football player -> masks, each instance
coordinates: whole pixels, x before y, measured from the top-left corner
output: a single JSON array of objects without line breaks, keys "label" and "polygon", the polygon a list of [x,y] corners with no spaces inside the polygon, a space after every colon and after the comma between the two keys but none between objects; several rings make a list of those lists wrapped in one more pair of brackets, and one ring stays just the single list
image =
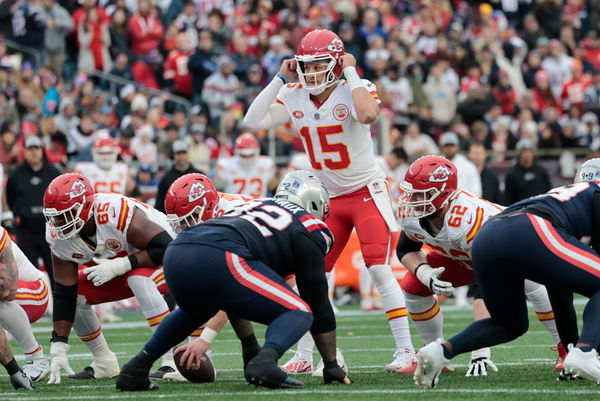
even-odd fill
[{"label": "football player", "polygon": [[[212,219],[182,232],[167,250],[164,262],[165,276],[180,308],[167,317],[140,353],[124,366],[115,386],[122,390],[145,390],[156,388],[148,378],[148,372],[154,361],[164,352],[185,338],[189,333],[219,310],[268,325],[265,342],[259,353],[247,363],[244,374],[248,383],[273,388],[303,387],[303,383],[290,377],[277,366],[277,360],[309,327],[325,362],[324,381],[350,383],[346,374],[336,361],[335,317],[327,296],[324,256],[330,249],[333,239],[327,227],[321,220],[328,212],[329,201],[327,190],[314,175],[306,172],[291,172],[283,178],[274,198],[252,200],[234,208],[222,217]],[[284,282],[284,277],[295,273],[301,298]]]},{"label": "football player", "polygon": [[27,362],[23,369],[24,373],[33,381],[40,381],[46,378],[50,372],[50,367],[45,357],[41,346],[34,337],[31,325],[42,317],[47,309],[49,298],[49,292],[41,271],[35,268],[18,247],[10,238],[5,228],[0,227],[0,324],[8,331],[21,347]]},{"label": "football player", "polygon": [[[398,231],[385,175],[376,162],[369,125],[377,119],[379,112],[379,98],[374,84],[357,76],[355,56],[345,53],[343,43],[335,33],[323,28],[307,33],[300,42],[294,58],[284,60],[279,72],[252,103],[244,119],[244,124],[254,130],[270,129],[292,121],[299,133],[313,170],[331,194],[331,213],[326,222],[336,240],[326,259],[327,273],[332,270],[353,229],[357,232],[364,261],[379,293],[392,331],[396,346],[393,362],[386,365],[386,370],[409,374],[414,371],[416,364],[413,346],[411,342],[404,297],[397,281],[393,275],[389,261],[392,249],[391,233]],[[298,352],[284,367],[291,372],[312,370],[312,344],[303,343],[311,339],[306,335],[298,346]],[[300,82],[290,82],[297,77]]]},{"label": "football player", "polygon": [[[161,294],[168,292],[161,267],[164,251],[174,235],[165,215],[147,205],[122,195],[105,193],[95,194],[88,180],[80,174],[68,173],[54,179],[45,192],[43,213],[46,219],[46,238],[51,248],[55,277],[54,327],[51,343],[51,375],[49,383],[59,383],[61,368],[71,373],[73,379],[87,379],[113,377],[119,372],[116,356],[109,350],[96,317],[89,305],[120,300],[135,296],[150,326],[153,331],[170,311]],[[72,326],[94,355],[94,363],[75,375],[69,365],[67,356],[69,332]],[[184,380],[175,368],[171,351],[163,357],[163,366],[151,375],[156,378],[168,378],[174,380]],[[78,265],[89,266],[84,269],[78,269]]]},{"label": "football player", "polygon": [[[122,195],[131,194],[135,189],[135,184],[130,175],[126,164],[118,161],[118,156],[120,152],[120,148],[117,140],[113,138],[107,133],[100,133],[95,140],[91,150],[92,154],[93,162],[80,162],[75,165],[74,172],[85,176],[90,182],[95,193],[102,192],[118,193]],[[114,303],[97,305],[96,308],[102,322],[110,323],[119,322],[123,320],[113,312],[114,308]]]},{"label": "football player", "polygon": [[[471,284],[473,280],[473,268],[470,254],[472,242],[479,230],[488,218],[502,211],[502,207],[487,201],[457,187],[457,170],[453,163],[441,156],[424,156],[412,163],[400,185],[402,193],[399,199],[399,220],[402,231],[396,250],[398,258],[409,271],[402,280],[408,311],[425,344],[429,344],[442,337],[443,317],[435,295],[448,296],[453,294],[454,287]],[[545,287],[525,279],[525,293],[534,306],[538,318],[560,345],[559,339],[551,307]],[[487,375],[487,369],[498,370],[491,360],[490,348],[483,348],[472,352],[466,376]],[[490,317],[478,291],[474,303],[474,320]],[[433,249],[425,256],[421,251],[424,243]],[[559,345],[560,362],[566,355],[565,350]]]},{"label": "football player", "polygon": [[217,164],[217,169],[215,177],[215,184],[217,188],[223,188],[225,193],[246,195],[256,197],[264,197],[268,190],[274,190],[277,184],[277,180],[275,176],[275,165],[273,161],[269,156],[260,156],[260,146],[258,140],[253,134],[246,132],[237,137],[234,144],[234,157],[220,159]]},{"label": "football player", "polygon": [[570,344],[568,353],[564,360],[564,369],[566,373],[589,379],[600,384],[600,365],[596,350],[600,343],[600,321],[597,317],[600,312],[600,255],[591,247],[582,242],[581,238],[598,236],[599,227],[594,216],[600,205],[600,187],[597,182],[580,182],[575,184],[555,188],[544,194],[519,201],[488,219],[474,238],[471,251],[473,265],[485,304],[491,317],[475,321],[460,332],[446,341],[438,340],[427,345],[419,351],[415,382],[424,387],[434,387],[437,383],[439,374],[447,362],[458,354],[514,340],[528,330],[528,321],[524,282],[525,278],[551,287],[559,287],[590,298],[584,310],[581,335],[575,345]]}]

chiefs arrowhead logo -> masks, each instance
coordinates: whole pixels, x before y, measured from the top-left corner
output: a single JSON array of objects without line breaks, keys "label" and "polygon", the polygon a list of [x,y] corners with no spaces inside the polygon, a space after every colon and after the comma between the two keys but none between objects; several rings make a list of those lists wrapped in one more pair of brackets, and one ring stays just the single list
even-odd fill
[{"label": "chiefs arrowhead logo", "polygon": [[430,182],[443,182],[447,181],[452,173],[450,169],[448,167],[440,165],[430,174],[429,179]]},{"label": "chiefs arrowhead logo", "polygon": [[188,203],[192,203],[202,198],[206,193],[207,192],[205,186],[200,182],[198,182],[191,185],[190,190],[188,196]]},{"label": "chiefs arrowhead logo", "polygon": [[338,38],[333,38],[327,47],[328,51],[340,53],[343,52],[344,46],[342,41]]},{"label": "chiefs arrowhead logo", "polygon": [[81,181],[75,181],[72,185],[72,186],[69,193],[70,199],[72,199],[80,196],[84,194],[85,194],[86,190],[85,184]]}]

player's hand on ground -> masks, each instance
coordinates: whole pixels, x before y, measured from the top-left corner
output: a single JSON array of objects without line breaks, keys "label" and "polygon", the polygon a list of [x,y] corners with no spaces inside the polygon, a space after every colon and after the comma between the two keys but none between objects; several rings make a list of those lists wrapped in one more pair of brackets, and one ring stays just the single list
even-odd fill
[{"label": "player's hand on ground", "polygon": [[98,264],[96,266],[88,267],[83,270],[83,274],[87,274],[87,279],[93,282],[96,287],[102,285],[116,277],[126,273],[131,270],[131,263],[127,257],[120,257],[122,258],[108,259],[104,259],[94,258],[94,262]]},{"label": "player's hand on ground", "polygon": [[10,381],[13,389],[17,390],[21,388],[28,390],[34,390],[35,388],[30,378],[26,375],[20,370],[10,376]]},{"label": "player's hand on ground", "polygon": [[340,58],[340,62],[342,69],[346,67],[356,67],[356,61],[355,57],[352,54],[348,53],[344,53]]},{"label": "player's hand on ground", "polygon": [[347,384],[351,384],[352,382],[347,375],[343,368],[339,366],[336,360],[329,366],[325,366],[323,370],[323,378],[326,385],[334,381],[341,383]]},{"label": "player's hand on ground", "polygon": [[441,280],[440,277],[444,273],[445,269],[444,267],[433,268],[427,264],[423,263],[417,268],[416,273],[417,278],[433,292],[438,295],[443,296],[450,296],[453,294],[454,290],[452,283],[445,281]]},{"label": "player's hand on ground", "polygon": [[290,81],[297,78],[297,70],[296,72],[297,65],[297,61],[293,58],[289,59],[287,59],[283,61],[279,72],[283,74],[287,79],[289,81]]},{"label": "player's hand on ground", "polygon": [[206,353],[210,345],[209,343],[199,338],[192,342],[188,343],[177,348],[174,352],[175,354],[184,353],[181,357],[180,363],[183,367],[184,364],[188,370],[192,368],[192,363],[197,368],[199,368],[201,363],[201,359]]},{"label": "player's hand on ground", "polygon": [[494,371],[494,372],[498,372],[498,368],[496,366],[489,357],[479,357],[477,358],[472,358],[469,364],[469,366],[467,371],[468,372],[464,375],[468,377],[473,376],[487,376],[487,370],[490,369]]},{"label": "player's hand on ground", "polygon": [[50,350],[51,359],[50,368],[50,376],[48,384],[59,384],[61,381],[61,370],[65,370],[69,374],[75,374],[69,363],[67,353],[70,347],[67,343],[61,342],[52,342]]}]

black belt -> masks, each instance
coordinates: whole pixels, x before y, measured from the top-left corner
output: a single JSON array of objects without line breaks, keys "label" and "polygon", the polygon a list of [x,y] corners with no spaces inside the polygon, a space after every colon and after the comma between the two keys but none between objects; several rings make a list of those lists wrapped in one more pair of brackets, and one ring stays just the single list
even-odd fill
[{"label": "black belt", "polygon": [[559,219],[554,213],[549,210],[544,208],[537,205],[526,205],[520,207],[504,211],[489,218],[488,221],[499,220],[514,216],[528,213],[539,217],[551,223],[554,227],[558,228],[563,229]]}]

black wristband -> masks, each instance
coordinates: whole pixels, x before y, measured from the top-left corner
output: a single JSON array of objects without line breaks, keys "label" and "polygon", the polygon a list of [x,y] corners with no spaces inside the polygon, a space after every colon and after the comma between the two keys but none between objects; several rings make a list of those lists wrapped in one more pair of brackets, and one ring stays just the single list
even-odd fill
[{"label": "black wristband", "polygon": [[51,342],[59,342],[68,343],[68,337],[59,336],[53,329],[52,334]]},{"label": "black wristband", "polygon": [[6,369],[8,374],[11,375],[12,375],[20,371],[20,368],[13,356],[12,360],[5,365],[4,366]]},{"label": "black wristband", "polygon": [[128,258],[130,262],[131,268],[132,270],[138,267],[139,262],[137,257],[134,255],[129,255]]},{"label": "black wristband", "polygon": [[415,268],[414,273],[414,275],[417,276],[417,272],[419,268],[420,268],[424,265],[428,265],[426,264],[428,263],[424,262],[420,264]]}]

